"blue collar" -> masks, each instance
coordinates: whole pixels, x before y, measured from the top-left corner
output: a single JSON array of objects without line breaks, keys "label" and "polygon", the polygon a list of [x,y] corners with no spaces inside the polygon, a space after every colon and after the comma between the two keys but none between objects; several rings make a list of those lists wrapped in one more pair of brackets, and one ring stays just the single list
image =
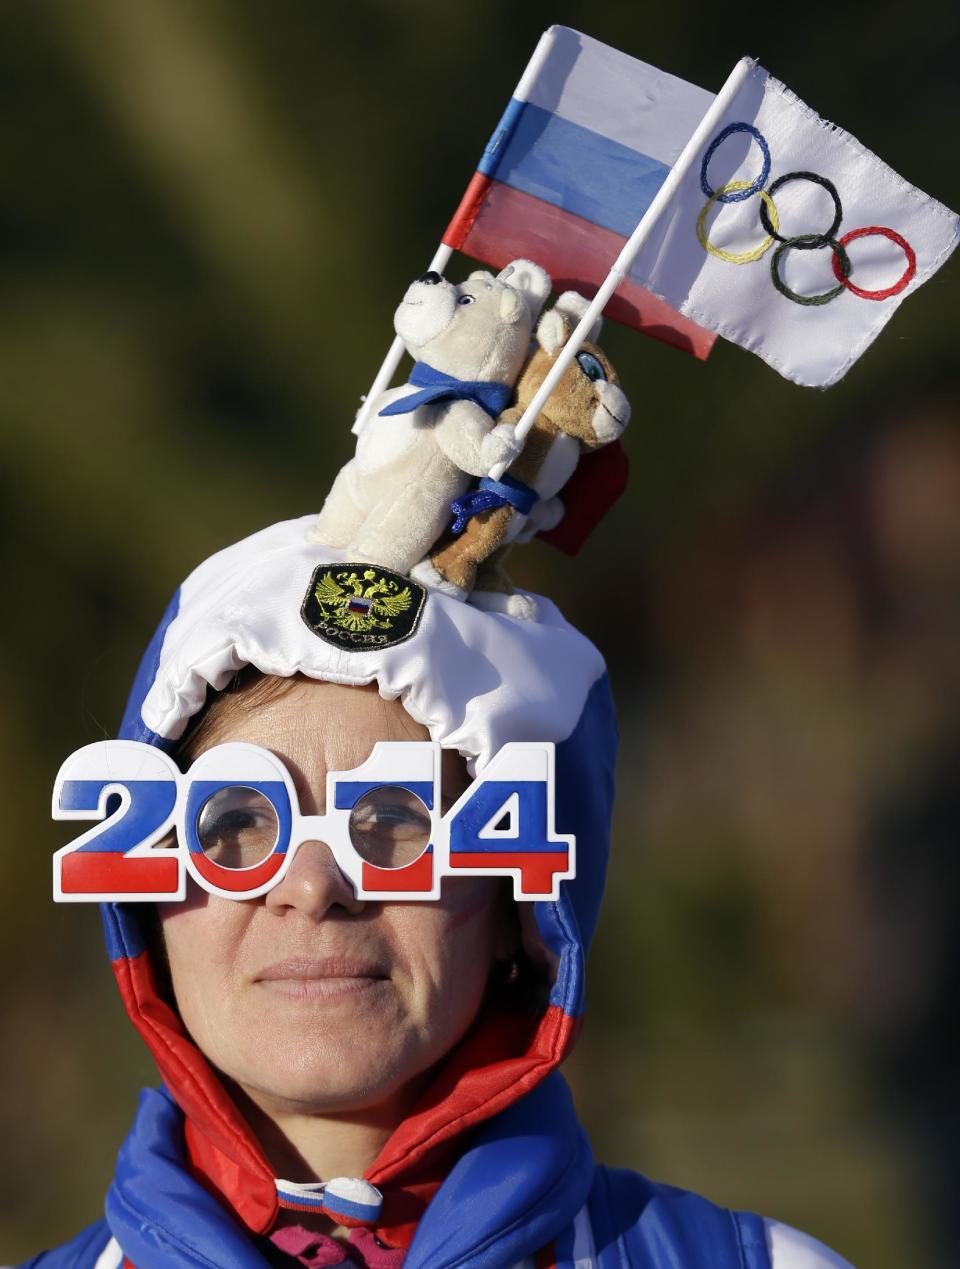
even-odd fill
[{"label": "blue collar", "polygon": [[404,1269],[438,1269],[442,1266],[475,1269],[490,1265],[513,1265],[535,1254],[564,1230],[590,1194],[596,1167],[588,1140],[577,1119],[569,1089],[561,1074],[555,1070],[538,1086],[500,1114],[478,1126],[469,1147],[453,1167],[424,1214],[404,1263]]},{"label": "blue collar", "polygon": [[471,400],[493,418],[497,417],[508,404],[513,391],[511,386],[495,382],[462,380],[435,369],[424,362],[417,361],[414,365],[407,382],[421,391],[410,394],[390,403],[379,411],[379,416],[391,416],[411,412],[420,406],[447,399],[460,399]]},{"label": "blue collar", "polygon": [[237,1269],[268,1269],[269,1262],[258,1252],[245,1228],[189,1173],[183,1149],[183,1115],[166,1088],[142,1090],[134,1125],[118,1154],[116,1172],[106,1197],[105,1212],[110,1229],[126,1256],[139,1269],[210,1269],[210,1265],[229,1265]]},{"label": "blue collar", "polygon": [[[430,1269],[454,1265],[467,1269],[497,1264],[509,1265],[535,1253],[560,1232],[588,1197],[595,1166],[564,1080],[556,1071],[514,1105],[480,1126],[426,1210],[405,1261],[405,1269]],[[134,1125],[118,1156],[116,1173],[107,1195],[106,1214],[111,1232],[137,1269],[204,1269],[228,1263],[233,1269],[264,1269],[267,1264],[246,1231],[227,1210],[188,1173],[182,1145],[183,1115],[166,1090],[143,1090]]]}]

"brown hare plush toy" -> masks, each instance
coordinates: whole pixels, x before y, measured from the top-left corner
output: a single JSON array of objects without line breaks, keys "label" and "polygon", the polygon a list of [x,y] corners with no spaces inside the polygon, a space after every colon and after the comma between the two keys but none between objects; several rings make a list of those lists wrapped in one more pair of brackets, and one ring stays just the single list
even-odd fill
[{"label": "brown hare plush toy", "polygon": [[[536,616],[535,601],[527,594],[516,592],[501,564],[511,544],[530,540],[536,533],[553,528],[563,515],[563,504],[557,496],[572,474],[583,451],[596,449],[618,438],[629,420],[630,407],[610,360],[595,343],[600,327],[600,319],[554,390],[527,437],[523,449],[510,466],[503,481],[510,501],[504,502],[482,482],[480,490],[456,500],[457,522],[430,557],[430,569],[419,566],[414,574],[450,593],[462,595],[478,606],[530,619]],[[533,350],[516,383],[516,402],[499,416],[498,423],[517,423],[586,309],[587,301],[575,292],[566,292],[539,320]]]}]

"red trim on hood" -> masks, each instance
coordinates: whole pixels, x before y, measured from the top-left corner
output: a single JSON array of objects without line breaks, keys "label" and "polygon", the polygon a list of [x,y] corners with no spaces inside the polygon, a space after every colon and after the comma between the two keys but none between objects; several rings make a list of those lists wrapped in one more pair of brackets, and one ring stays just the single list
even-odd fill
[{"label": "red trim on hood", "polygon": [[511,1105],[543,1079],[569,1052],[577,1021],[566,1016],[559,1006],[549,1006],[531,1035],[531,1017],[517,1013],[486,1014],[451,1055],[426,1094],[388,1140],[365,1176],[375,1185],[393,1180],[403,1171],[421,1161],[431,1150]]},{"label": "red trim on hood", "polygon": [[163,1079],[186,1116],[185,1143],[193,1174],[234,1211],[251,1232],[265,1233],[272,1227],[278,1208],[274,1175],[255,1137],[214,1072],[187,1033],[175,1011],[159,997],[148,950],[133,958],[121,958],[111,963],[127,1013],[150,1050]]},{"label": "red trim on hood", "polygon": [[[581,1021],[565,1015],[559,1006],[549,1006],[539,1020],[519,1011],[487,1010],[449,1057],[420,1101],[387,1141],[365,1177],[385,1192],[379,1235],[391,1245],[408,1246],[422,1215],[457,1155],[457,1137],[511,1105],[547,1076],[570,1053]],[[191,1040],[174,1010],[160,998],[147,950],[136,957],[112,962],[125,1009],[151,1052],[167,1087],[185,1114],[184,1142],[192,1174],[254,1233],[268,1233],[279,1212],[274,1174],[253,1134],[209,1063]]]},{"label": "red trim on hood", "polygon": [[490,1012],[482,1017],[458,1048],[454,1050],[425,1095],[393,1133],[364,1176],[385,1193],[378,1236],[392,1245],[409,1246],[421,1217],[456,1158],[462,1134],[511,1105],[549,1074],[570,1051],[579,1029],[579,1021],[566,1016],[558,1006],[549,1006],[536,1027],[528,1014]]}]

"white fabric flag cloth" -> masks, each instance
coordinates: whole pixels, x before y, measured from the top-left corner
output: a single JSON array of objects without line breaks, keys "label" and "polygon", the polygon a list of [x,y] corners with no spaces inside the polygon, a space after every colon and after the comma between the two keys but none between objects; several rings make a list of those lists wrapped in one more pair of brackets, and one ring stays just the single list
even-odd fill
[{"label": "white fabric flag cloth", "polygon": [[879,333],[901,302],[939,268],[957,245],[960,222],[952,211],[909,184],[847,132],[824,120],[757,64],[747,61],[748,73],[726,112],[695,155],[679,187],[629,270],[632,277],[696,322],[759,355],[784,376],[806,386],[827,387],[839,380]]}]

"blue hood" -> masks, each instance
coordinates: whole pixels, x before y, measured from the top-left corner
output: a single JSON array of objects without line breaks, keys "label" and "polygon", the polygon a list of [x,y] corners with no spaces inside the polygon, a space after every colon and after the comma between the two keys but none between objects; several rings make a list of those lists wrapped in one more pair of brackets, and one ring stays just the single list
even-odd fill
[{"label": "blue hood", "polygon": [[[556,747],[556,831],[577,837],[577,876],[561,883],[559,901],[532,904],[539,941],[553,967],[548,1004],[542,1016],[505,1027],[503,1019],[488,1019],[454,1051],[428,1094],[392,1137],[366,1176],[385,1192],[384,1232],[405,1224],[390,1217],[390,1196],[433,1195],[424,1185],[437,1150],[472,1130],[489,1134],[486,1152],[518,1116],[543,1113],[542,1098],[566,1099],[564,1083],[554,1071],[571,1049],[584,1012],[584,956],[595,928],[607,864],[617,728],[606,674],[600,655],[547,601],[538,599],[538,621],[526,622],[485,612],[429,592],[420,626],[400,649],[332,653],[299,619],[304,587],[320,561],[334,554],[303,540],[307,518],[277,526],[220,553],[195,571],[176,594],[142,660],[119,735],[171,750],[210,688],[220,689],[244,663],[269,674],[298,673],[338,682],[377,683],[382,696],[401,696],[405,707],[442,743],[455,746],[478,766],[506,740],[553,740]],[[102,905],[108,954],[129,1016],[153,1052],[168,1092],[148,1096],[140,1112],[145,1125],[181,1114],[189,1170],[254,1234],[270,1229],[278,1212],[274,1177],[252,1133],[157,985],[139,904]],[[116,1204],[142,1170],[134,1163],[118,1173]],[[444,1182],[443,1196],[472,1158],[472,1145]],[[136,1131],[126,1150],[139,1157]],[[423,1264],[447,1263],[424,1251]],[[570,1140],[581,1142],[571,1116]]]}]

